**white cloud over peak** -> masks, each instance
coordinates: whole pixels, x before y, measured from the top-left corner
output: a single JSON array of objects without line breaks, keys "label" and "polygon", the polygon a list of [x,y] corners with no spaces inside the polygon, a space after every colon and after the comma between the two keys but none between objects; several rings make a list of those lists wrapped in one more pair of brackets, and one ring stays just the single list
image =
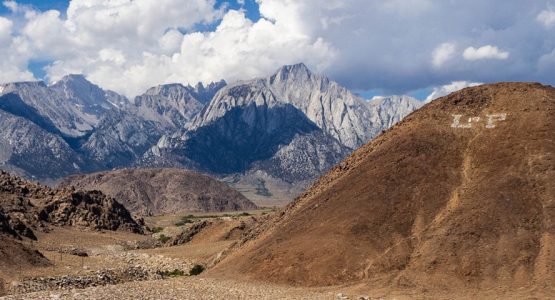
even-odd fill
[{"label": "white cloud over peak", "polygon": [[[244,12],[236,10],[223,11],[215,6],[214,0],[193,0],[184,2],[180,0],[116,0],[72,0],[67,11],[67,19],[62,18],[60,12],[53,10],[43,12],[33,11],[26,15],[24,25],[18,32],[18,36],[27,42],[32,52],[31,58],[43,60],[50,59],[54,62],[46,67],[48,80],[55,81],[70,73],[83,73],[92,81],[104,87],[132,96],[142,93],[148,88],[157,84],[175,82],[189,83],[217,81],[221,79],[234,80],[266,75],[284,64],[304,62],[317,69],[324,69],[334,57],[334,49],[322,39],[310,36],[293,23],[290,15],[276,14],[253,22],[245,17]],[[201,23],[210,23],[221,18],[220,24],[211,32],[194,32],[194,27]],[[2,81],[28,79],[29,73],[12,76]],[[3,33],[8,26],[0,22],[0,39]],[[261,9],[271,4],[261,2]]]},{"label": "white cloud over peak", "polygon": [[27,62],[31,56],[31,51],[29,50],[29,46],[25,39],[19,38],[13,36],[13,22],[7,18],[1,17],[0,18],[0,83],[21,80],[33,80],[34,78],[33,74],[27,70]]},{"label": "white cloud over peak", "polygon": [[431,0],[389,1],[367,0],[256,0],[261,20],[249,20],[242,9],[252,9],[252,3],[239,2],[235,5],[219,5],[213,0],[71,0],[67,11],[40,11],[13,1],[3,1],[12,12],[0,20],[0,82],[34,79],[28,68],[29,63],[47,61],[47,79],[54,81],[69,73],[82,73],[97,84],[131,96],[141,93],[151,86],[168,82],[195,83],[201,81],[248,79],[268,74],[285,64],[304,62],[316,71],[322,72],[349,88],[364,91],[379,89],[387,93],[404,93],[463,79],[470,82],[519,81],[542,81],[549,84],[555,84],[554,52],[555,37],[549,29],[555,26],[555,13],[550,7],[550,0],[537,0],[534,6],[520,0],[478,0],[456,1]]},{"label": "white cloud over peak", "polygon": [[432,64],[436,67],[440,67],[454,56],[456,49],[455,45],[451,43],[444,43],[440,45],[435,49],[434,50],[432,56]]},{"label": "white cloud over peak", "polygon": [[552,28],[554,24],[555,26],[555,11],[554,11],[550,9],[548,10],[544,10],[539,13],[536,18],[537,21],[547,28]]},{"label": "white cloud over peak", "polygon": [[438,98],[441,97],[448,95],[452,93],[460,90],[467,87],[471,87],[481,85],[482,83],[475,82],[461,81],[453,81],[451,83],[433,88],[433,90],[431,94],[424,101],[429,102]]},{"label": "white cloud over peak", "polygon": [[0,17],[0,43],[4,43],[9,41],[11,40],[11,36],[13,23],[12,21],[6,18]]},{"label": "white cloud over peak", "polygon": [[501,51],[498,47],[490,45],[486,45],[479,48],[469,47],[464,50],[463,55],[464,59],[472,61],[476,60],[491,59],[504,60],[509,58],[509,52],[505,51]]}]

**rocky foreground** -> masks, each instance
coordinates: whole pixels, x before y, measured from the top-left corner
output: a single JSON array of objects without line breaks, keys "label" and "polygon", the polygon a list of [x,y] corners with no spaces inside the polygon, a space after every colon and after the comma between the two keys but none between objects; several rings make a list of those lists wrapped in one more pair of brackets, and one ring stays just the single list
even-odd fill
[{"label": "rocky foreground", "polygon": [[[101,299],[178,299],[339,299],[337,293],[313,291],[297,288],[241,282],[230,280],[223,280],[207,278],[188,277],[165,280],[130,282],[118,285],[112,285],[60,291],[48,291],[21,295],[7,296],[0,299]],[[354,296],[349,299],[359,299]]]}]

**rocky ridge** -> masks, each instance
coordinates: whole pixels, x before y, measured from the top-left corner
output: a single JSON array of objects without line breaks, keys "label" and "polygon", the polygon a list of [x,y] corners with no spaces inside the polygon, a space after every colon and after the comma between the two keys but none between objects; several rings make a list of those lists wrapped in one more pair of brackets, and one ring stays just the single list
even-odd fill
[{"label": "rocky ridge", "polygon": [[52,189],[48,187],[26,181],[0,170],[0,211],[12,229],[19,236],[36,239],[33,230],[48,230],[48,226],[71,226],[99,230],[122,230],[141,234],[144,230],[141,224],[137,223],[123,206],[112,198],[106,196],[99,191],[85,192],[68,189]]},{"label": "rocky ridge", "polygon": [[212,178],[195,172],[179,169],[122,169],[120,170],[95,173],[84,175],[75,175],[64,179],[58,186],[65,187],[73,186],[80,190],[92,191],[99,190],[109,196],[116,198],[131,212],[142,215],[181,214],[195,212],[251,210],[258,207],[238,192],[227,185]]}]

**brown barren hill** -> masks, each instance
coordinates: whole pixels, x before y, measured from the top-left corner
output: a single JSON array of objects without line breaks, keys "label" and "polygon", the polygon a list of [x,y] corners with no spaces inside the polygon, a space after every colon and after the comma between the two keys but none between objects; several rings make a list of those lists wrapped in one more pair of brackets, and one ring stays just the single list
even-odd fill
[{"label": "brown barren hill", "polygon": [[409,116],[403,121],[354,153],[324,176],[299,198],[255,232],[212,270],[213,273],[242,274],[253,279],[302,285],[331,285],[361,282],[377,287],[392,286],[413,288],[419,286],[448,289],[459,286],[479,288],[541,286],[555,283],[555,91],[552,87],[529,83],[499,83],[465,89],[434,101]]},{"label": "brown barren hill", "polygon": [[241,194],[224,183],[202,174],[182,169],[160,168],[156,169],[126,169],[82,175],[69,176],[61,182],[59,186],[74,186],[78,189],[85,190],[99,190],[117,199],[128,209],[132,212],[143,215],[177,214],[187,212],[207,212],[248,210],[257,209],[256,205]]},{"label": "brown barren hill", "polygon": [[9,225],[9,218],[0,211],[0,296],[3,296],[3,279],[7,279],[11,275],[20,270],[27,267],[46,266],[49,264],[48,260],[39,252],[24,244],[21,240],[16,231]]},{"label": "brown barren hill", "polygon": [[11,232],[15,235],[35,240],[34,230],[47,231],[49,226],[69,226],[97,230],[120,230],[143,234],[144,229],[141,223],[133,219],[129,211],[114,199],[105,195],[98,191],[75,191],[71,189],[54,189],[13,176],[0,170],[0,212],[5,218],[4,222],[0,215],[0,229],[4,228],[7,233]]}]

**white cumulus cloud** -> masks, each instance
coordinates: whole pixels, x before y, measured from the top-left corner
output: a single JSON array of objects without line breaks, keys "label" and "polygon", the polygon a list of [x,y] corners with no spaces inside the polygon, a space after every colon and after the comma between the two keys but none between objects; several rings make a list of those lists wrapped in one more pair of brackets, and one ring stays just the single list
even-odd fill
[{"label": "white cumulus cloud", "polygon": [[509,52],[505,51],[501,51],[498,47],[490,45],[486,45],[479,48],[469,47],[464,50],[463,55],[464,59],[471,61],[487,59],[493,59],[504,60],[509,58]]},{"label": "white cumulus cloud", "polygon": [[483,83],[464,81],[454,81],[449,84],[440,86],[433,88],[433,90],[431,94],[424,101],[429,102],[436,99],[447,95],[467,87],[472,87],[477,86],[482,84]]},{"label": "white cumulus cloud", "polygon": [[[184,2],[180,0],[116,0],[71,0],[65,19],[56,9],[43,12],[33,11],[26,13],[24,25],[19,31],[19,38],[27,42],[34,59],[54,61],[46,69],[48,79],[54,81],[70,73],[83,73],[93,82],[131,97],[143,92],[148,88],[158,84],[174,82],[189,83],[244,79],[268,74],[284,64],[304,62],[316,69],[323,69],[331,62],[335,54],[334,49],[321,38],[310,36],[300,24],[295,25],[290,15],[266,9],[267,2],[260,4],[264,18],[254,22],[245,17],[244,11],[230,10],[224,12],[215,6],[214,0],[193,0]],[[213,31],[195,33],[194,28],[199,23],[210,23],[216,20],[221,20]],[[9,26],[0,22],[0,39],[4,34]],[[8,78],[29,78],[24,76],[12,76]]]},{"label": "white cumulus cloud", "polygon": [[0,83],[15,81],[34,80],[33,74],[27,70],[27,63],[32,55],[28,42],[24,39],[13,35],[13,22],[5,17],[0,17]]},{"label": "white cumulus cloud", "polygon": [[547,28],[551,28],[554,24],[555,26],[555,11],[551,10],[546,10],[542,11],[537,15],[536,20],[541,23],[541,24]]},{"label": "white cumulus cloud", "polygon": [[432,64],[436,67],[440,67],[454,56],[456,49],[455,45],[451,43],[444,43],[440,45],[435,49],[434,50],[432,56]]},{"label": "white cumulus cloud", "polygon": [[[82,73],[95,83],[131,96],[141,93],[151,86],[169,82],[192,83],[202,81],[246,79],[267,74],[285,64],[303,62],[349,88],[364,91],[379,90],[393,94],[405,93],[462,79],[473,82],[518,81],[539,81],[555,85],[553,62],[555,38],[551,30],[555,25],[555,12],[551,7],[552,0],[536,0],[534,6],[523,0],[478,0],[456,1],[432,0],[393,0],[389,1],[367,0],[254,0],[234,11],[225,1],[206,0],[70,0],[67,11],[39,11],[34,7],[13,1],[1,1],[9,10],[0,23],[0,82],[34,79],[27,66],[46,62],[47,80],[53,81],[69,73]],[[468,61],[480,61],[485,67],[479,68]],[[259,14],[263,18],[252,20],[246,17]]]}]

